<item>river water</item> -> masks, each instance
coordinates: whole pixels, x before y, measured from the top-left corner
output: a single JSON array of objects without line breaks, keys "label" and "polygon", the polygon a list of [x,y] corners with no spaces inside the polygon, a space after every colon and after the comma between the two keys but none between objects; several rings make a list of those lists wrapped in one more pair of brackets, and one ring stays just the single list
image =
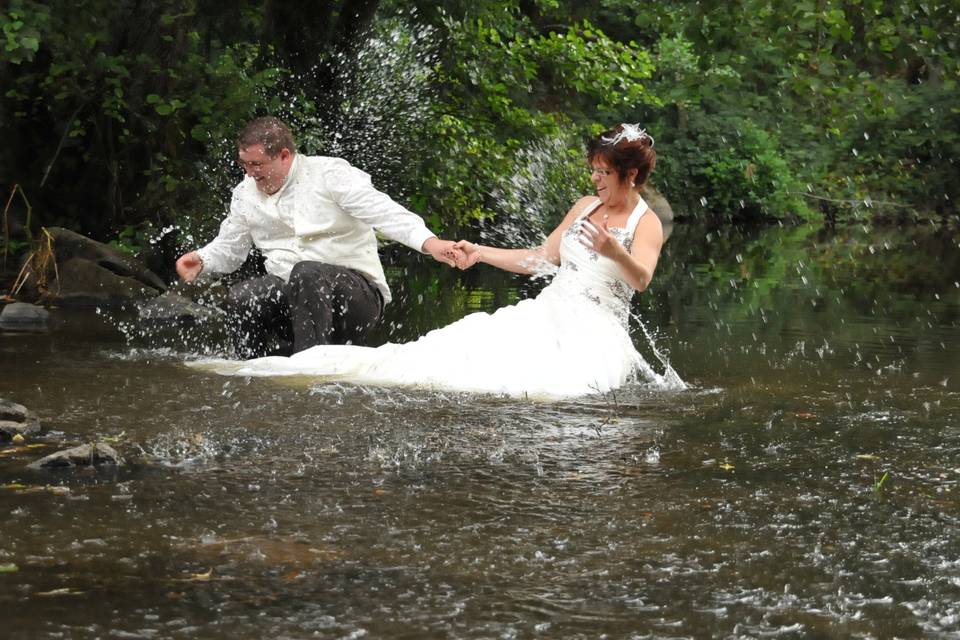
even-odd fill
[{"label": "river water", "polygon": [[[689,388],[670,392],[635,383],[613,395],[552,403],[291,380],[225,378],[184,367],[190,352],[123,335],[104,314],[59,310],[48,333],[0,333],[0,396],[28,406],[41,416],[47,433],[29,442],[47,447],[0,447],[0,597],[4,638],[606,638],[757,637],[812,638],[960,637],[960,247],[956,230],[917,224],[893,228],[773,228],[749,231],[678,226],[667,244],[654,287],[635,301],[636,314]],[[539,285],[480,267],[463,275],[398,255],[389,270],[397,295],[378,339],[407,339],[478,308],[488,310],[536,292]],[[98,438],[110,442],[131,461],[124,468],[72,473],[31,472],[24,466],[46,452]],[[659,368],[643,329],[635,325],[636,346]]]}]

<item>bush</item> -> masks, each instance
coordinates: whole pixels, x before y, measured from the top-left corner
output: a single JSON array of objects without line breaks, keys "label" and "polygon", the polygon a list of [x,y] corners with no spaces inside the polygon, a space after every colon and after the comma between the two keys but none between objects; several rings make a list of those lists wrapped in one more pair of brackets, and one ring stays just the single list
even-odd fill
[{"label": "bush", "polygon": [[801,195],[802,183],[796,176],[796,167],[791,167],[776,135],[763,129],[750,120],[726,115],[709,115],[698,113],[691,116],[686,135],[660,145],[663,154],[658,161],[658,182],[684,214],[697,218],[721,220],[764,219],[789,220],[812,219],[818,215],[806,203]]}]

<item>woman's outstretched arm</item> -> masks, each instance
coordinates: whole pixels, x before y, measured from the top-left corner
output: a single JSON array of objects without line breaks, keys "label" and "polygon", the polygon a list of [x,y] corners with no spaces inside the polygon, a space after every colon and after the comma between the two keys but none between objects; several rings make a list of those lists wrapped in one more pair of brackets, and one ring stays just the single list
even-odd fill
[{"label": "woman's outstretched arm", "polygon": [[461,240],[454,245],[463,251],[466,256],[460,269],[466,269],[479,261],[510,272],[528,274],[542,273],[546,264],[559,265],[560,260],[559,247],[562,234],[594,198],[585,196],[576,202],[568,212],[563,220],[542,245],[533,248],[517,249],[507,249],[487,246]]}]

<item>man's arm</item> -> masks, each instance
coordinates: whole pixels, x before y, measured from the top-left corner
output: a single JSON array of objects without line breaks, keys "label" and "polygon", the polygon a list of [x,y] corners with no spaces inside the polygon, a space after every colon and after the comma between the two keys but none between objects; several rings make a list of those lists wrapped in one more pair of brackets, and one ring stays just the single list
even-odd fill
[{"label": "man's arm", "polygon": [[253,243],[249,228],[241,212],[241,205],[236,194],[234,194],[228,215],[221,223],[218,234],[214,240],[201,248],[181,256],[176,265],[178,275],[187,282],[193,281],[203,273],[229,273],[240,267],[246,258]]},{"label": "man's arm", "polygon": [[[328,189],[336,203],[347,213],[353,217],[364,222],[392,240],[399,242],[415,250],[430,254],[442,262],[447,262],[436,255],[433,250],[438,246],[431,239],[444,243],[449,242],[438,239],[433,232],[429,230],[421,217],[402,206],[386,194],[376,189],[373,185],[368,174],[350,165],[345,161],[338,161],[336,165],[329,169],[325,177]],[[440,255],[447,249],[440,249]]]}]

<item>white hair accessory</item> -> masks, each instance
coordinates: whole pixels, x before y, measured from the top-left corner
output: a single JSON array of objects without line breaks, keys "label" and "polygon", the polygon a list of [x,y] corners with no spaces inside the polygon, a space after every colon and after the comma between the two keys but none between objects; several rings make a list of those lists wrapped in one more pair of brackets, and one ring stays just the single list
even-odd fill
[{"label": "white hair accessory", "polygon": [[622,141],[632,142],[646,138],[650,140],[650,147],[654,146],[654,139],[644,129],[640,128],[639,124],[632,124],[624,123],[620,125],[622,130],[613,136],[601,136],[601,142],[608,145],[614,146]]}]

